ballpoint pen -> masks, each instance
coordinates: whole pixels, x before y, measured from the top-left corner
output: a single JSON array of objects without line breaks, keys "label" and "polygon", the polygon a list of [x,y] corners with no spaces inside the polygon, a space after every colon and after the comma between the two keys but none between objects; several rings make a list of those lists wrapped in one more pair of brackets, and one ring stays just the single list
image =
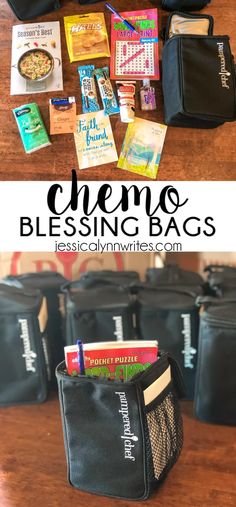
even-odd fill
[{"label": "ballpoint pen", "polygon": [[78,361],[80,372],[81,375],[85,374],[84,358],[83,353],[83,344],[81,340],[77,340],[78,352]]},{"label": "ballpoint pen", "polygon": [[107,3],[105,3],[105,6],[114,14],[123,22],[128,29],[136,33],[136,34],[140,34],[139,33],[134,26],[122,17],[115,9],[111,4]]}]

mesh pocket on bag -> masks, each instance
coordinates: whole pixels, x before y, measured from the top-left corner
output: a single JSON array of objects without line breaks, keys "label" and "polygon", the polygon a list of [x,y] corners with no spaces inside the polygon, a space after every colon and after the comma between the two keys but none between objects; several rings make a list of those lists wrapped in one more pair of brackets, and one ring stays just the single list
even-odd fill
[{"label": "mesh pocket on bag", "polygon": [[152,454],[153,468],[155,479],[160,480],[166,474],[176,461],[182,448],[183,442],[183,428],[179,405],[175,395],[170,391],[161,402],[153,409],[149,411],[146,415],[150,442]]}]

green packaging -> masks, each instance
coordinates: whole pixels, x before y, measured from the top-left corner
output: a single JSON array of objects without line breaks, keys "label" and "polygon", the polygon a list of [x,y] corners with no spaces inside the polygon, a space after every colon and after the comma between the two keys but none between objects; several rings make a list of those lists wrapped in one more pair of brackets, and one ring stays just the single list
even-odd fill
[{"label": "green packaging", "polygon": [[47,146],[51,144],[43,121],[40,113],[38,105],[35,103],[30,103],[13,109],[13,113],[16,120],[24,148],[26,153],[28,154]]}]

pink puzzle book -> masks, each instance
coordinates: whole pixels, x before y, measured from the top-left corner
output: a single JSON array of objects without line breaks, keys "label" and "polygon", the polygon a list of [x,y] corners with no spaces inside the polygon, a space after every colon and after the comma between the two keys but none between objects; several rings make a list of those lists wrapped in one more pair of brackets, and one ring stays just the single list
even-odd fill
[{"label": "pink puzzle book", "polygon": [[134,25],[139,34],[127,29],[123,22],[114,14],[112,14],[111,21],[111,52],[110,75],[111,79],[140,79],[149,78],[153,80],[160,80],[159,65],[158,42],[158,13],[157,9],[147,9],[145,10],[124,12],[120,13],[127,21]]}]

